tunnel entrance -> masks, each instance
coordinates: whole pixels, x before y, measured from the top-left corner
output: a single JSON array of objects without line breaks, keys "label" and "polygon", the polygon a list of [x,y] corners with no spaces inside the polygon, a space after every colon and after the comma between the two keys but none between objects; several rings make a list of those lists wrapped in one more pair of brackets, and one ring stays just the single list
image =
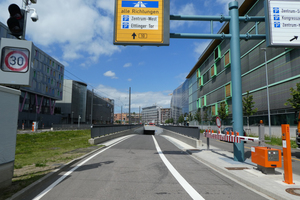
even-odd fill
[{"label": "tunnel entrance", "polygon": [[144,135],[155,135],[155,130],[144,130]]}]

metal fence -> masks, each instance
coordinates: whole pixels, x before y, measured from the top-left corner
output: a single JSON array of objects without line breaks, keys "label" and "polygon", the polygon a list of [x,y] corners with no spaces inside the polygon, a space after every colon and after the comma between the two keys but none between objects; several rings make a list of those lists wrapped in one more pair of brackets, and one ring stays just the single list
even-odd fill
[{"label": "metal fence", "polygon": [[81,125],[75,124],[52,124],[51,128],[52,127],[55,130],[71,130],[82,129],[80,130],[85,129],[89,129],[91,128],[91,124],[79,124]]},{"label": "metal fence", "polygon": [[105,126],[97,125],[93,125],[91,128],[91,138],[99,137],[105,135],[114,133],[118,132],[135,128],[140,127],[140,125],[114,125],[108,126],[110,125]]},{"label": "metal fence", "polygon": [[178,126],[160,126],[160,128],[161,128],[175,132],[182,134],[186,136],[191,137],[196,139],[200,139],[200,129],[199,131],[198,127],[194,127]]}]

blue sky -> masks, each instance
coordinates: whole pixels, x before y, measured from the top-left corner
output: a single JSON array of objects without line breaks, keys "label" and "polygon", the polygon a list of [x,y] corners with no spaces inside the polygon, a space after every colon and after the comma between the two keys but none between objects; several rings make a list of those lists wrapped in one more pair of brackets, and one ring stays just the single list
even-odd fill
[{"label": "blue sky", "polygon": [[[128,92],[130,86],[132,91],[131,102],[131,112],[138,112],[140,107],[156,105],[169,109],[171,97],[170,93],[184,82],[187,75],[194,66],[202,52],[211,40],[179,39],[170,39],[170,45],[166,47],[138,46],[113,46],[114,6],[115,0],[73,0],[69,1],[53,0],[49,1],[39,0],[29,7],[35,8],[39,17],[38,22],[32,22],[28,16],[26,35],[26,39],[31,41],[42,50],[65,65],[65,79],[72,79],[87,83],[89,89],[94,88],[95,92],[101,96],[110,98],[115,100],[115,113],[119,113],[123,105],[123,112],[128,112]],[[228,3],[233,0],[170,0],[170,14],[189,15],[228,15]],[[204,22],[170,21],[170,33],[210,33],[210,22]],[[22,6],[22,0],[0,0],[0,21],[5,24],[9,16],[7,9],[12,2]],[[214,34],[218,31],[222,24],[214,21]]]}]

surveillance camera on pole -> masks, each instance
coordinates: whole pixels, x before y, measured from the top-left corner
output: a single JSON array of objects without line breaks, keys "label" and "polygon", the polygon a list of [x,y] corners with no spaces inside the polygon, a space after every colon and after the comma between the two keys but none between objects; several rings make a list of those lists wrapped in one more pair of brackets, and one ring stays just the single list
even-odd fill
[{"label": "surveillance camera on pole", "polygon": [[35,22],[38,20],[38,16],[36,10],[33,8],[29,8],[25,11],[30,12],[32,9],[33,12],[31,16],[32,21]]}]

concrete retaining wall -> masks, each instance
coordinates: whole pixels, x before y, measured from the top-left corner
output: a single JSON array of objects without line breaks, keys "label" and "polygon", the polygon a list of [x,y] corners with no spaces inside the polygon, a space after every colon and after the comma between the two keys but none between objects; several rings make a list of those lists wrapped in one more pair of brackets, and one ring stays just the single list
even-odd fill
[{"label": "concrete retaining wall", "polygon": [[195,148],[200,148],[202,144],[202,140],[199,140],[189,137],[186,136],[175,132],[164,129],[163,128],[163,133],[162,131],[161,135],[167,135],[174,138],[179,140]]},{"label": "concrete retaining wall", "polygon": [[139,127],[139,128],[132,129],[123,131],[110,134],[109,135],[100,137],[94,138],[89,139],[88,142],[93,145],[96,145],[107,141],[112,139],[128,135],[133,134],[143,134],[144,129],[143,127]]}]

